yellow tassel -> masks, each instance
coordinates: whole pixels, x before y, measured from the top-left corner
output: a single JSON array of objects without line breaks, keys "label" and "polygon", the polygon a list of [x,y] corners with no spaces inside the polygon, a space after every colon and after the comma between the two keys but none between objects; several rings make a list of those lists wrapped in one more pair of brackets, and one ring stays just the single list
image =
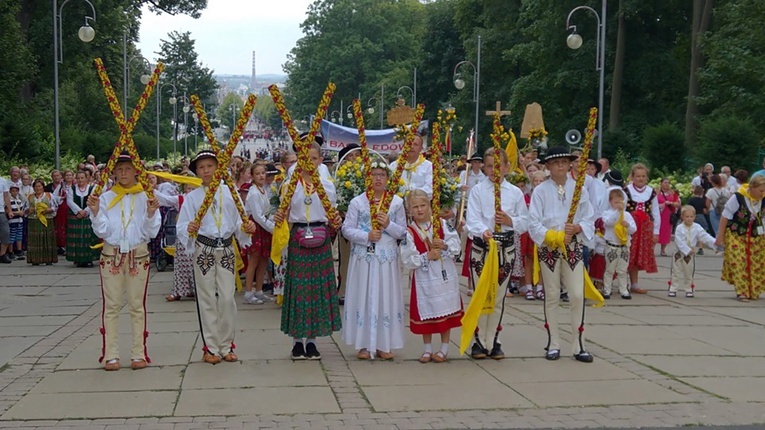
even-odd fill
[{"label": "yellow tassel", "polygon": [[614,233],[618,240],[620,245],[626,245],[628,240],[627,233],[627,228],[621,224],[624,220],[624,211],[620,211],[620,214],[617,223],[614,228]]},{"label": "yellow tassel", "polygon": [[[584,278],[584,298],[595,301],[594,307],[601,307],[605,304],[604,299],[601,294],[594,285],[587,270],[583,270]],[[567,258],[568,248],[566,247],[564,242],[565,232],[561,231],[548,230],[545,237],[545,242],[551,249],[560,249],[565,257]],[[538,266],[538,260],[535,256],[535,270]]]},{"label": "yellow tassel", "polygon": [[272,244],[270,257],[275,265],[280,265],[282,254],[283,249],[288,245],[290,232],[289,231],[289,227],[286,221],[284,221],[275,226],[274,232],[272,238]]},{"label": "yellow tassel", "polygon": [[245,266],[241,255],[239,249],[236,239],[233,239],[232,245],[234,250],[235,256],[235,281],[237,292],[240,292],[242,289],[242,283],[240,278],[239,273]]},{"label": "yellow tassel", "polygon": [[460,355],[464,354],[470,344],[477,325],[480,315],[491,314],[494,310],[494,306],[496,299],[499,271],[499,262],[497,252],[497,245],[495,239],[489,239],[489,246],[481,275],[477,283],[476,288],[469,305],[461,321],[462,325],[462,331],[460,345]]}]

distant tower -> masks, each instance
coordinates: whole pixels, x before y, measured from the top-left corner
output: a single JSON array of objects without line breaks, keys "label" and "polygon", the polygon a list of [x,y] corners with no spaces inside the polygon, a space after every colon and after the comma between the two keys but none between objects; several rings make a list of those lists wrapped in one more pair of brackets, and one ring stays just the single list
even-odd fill
[{"label": "distant tower", "polygon": [[250,87],[250,92],[252,93],[256,93],[256,52],[252,50],[252,69]]}]

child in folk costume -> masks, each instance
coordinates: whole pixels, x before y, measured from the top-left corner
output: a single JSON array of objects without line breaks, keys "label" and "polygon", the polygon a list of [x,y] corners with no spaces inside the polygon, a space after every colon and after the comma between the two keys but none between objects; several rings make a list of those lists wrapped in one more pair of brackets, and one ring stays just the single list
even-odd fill
[{"label": "child in folk costume", "polygon": [[114,170],[117,182],[112,189],[99,196],[90,194],[87,201],[94,234],[104,241],[99,263],[102,286],[103,306],[101,331],[103,338],[102,355],[99,361],[105,361],[104,369],[108,371],[119,370],[118,319],[122,303],[122,293],[126,290],[131,319],[132,336],[131,369],[144,369],[150,361],[146,345],[146,312],[145,307],[150,265],[148,243],[158,233],[161,222],[158,199],[148,199],[136,179],[137,172],[130,155],[124,151],[117,160]]},{"label": "child in folk costume", "polygon": [[695,270],[695,258],[696,252],[699,242],[714,250],[717,250],[714,237],[707,233],[705,229],[700,225],[694,222],[696,216],[696,212],[693,206],[687,205],[682,207],[681,212],[681,217],[682,223],[677,226],[675,234],[675,243],[677,250],[672,259],[671,280],[669,284],[668,297],[676,297],[678,287],[681,286],[685,289],[685,297],[690,298],[694,297],[694,291],[695,287],[693,281]]},{"label": "child in folk costume", "polygon": [[[470,260],[473,285],[478,282],[489,247],[488,239],[493,238],[498,241],[499,263],[499,276],[494,311],[488,315],[481,315],[475,335],[475,341],[471,350],[471,358],[482,359],[488,356],[494,359],[503,359],[504,355],[499,338],[504,310],[505,293],[515,264],[516,250],[515,234],[522,234],[528,230],[528,211],[522,191],[504,179],[510,168],[509,162],[505,150],[495,154],[494,148],[489,148],[484,155],[484,168],[489,174],[488,178],[474,186],[468,199],[466,225],[472,241]],[[495,214],[494,163],[500,163],[500,197],[502,211]],[[495,224],[500,226],[501,232],[494,232]]]},{"label": "child in folk costume", "polygon": [[[405,269],[413,269],[410,303],[410,331],[423,336],[424,351],[419,360],[422,363],[433,362],[440,363],[447,361],[451,329],[461,326],[463,313],[456,268],[453,259],[460,253],[460,242],[456,230],[443,220],[440,231],[433,232],[430,198],[423,190],[414,190],[406,197],[413,222],[408,226],[405,239],[401,244],[401,257]],[[434,355],[432,348],[432,334],[441,334],[441,347]]]},{"label": "child in folk costume", "polygon": [[[253,234],[255,227],[251,220],[245,225],[246,233],[242,231],[242,222],[234,200],[239,198],[238,194],[233,195],[223,180],[212,197],[212,203],[200,222],[194,221],[207,196],[207,192],[218,167],[218,161],[214,152],[207,150],[201,150],[190,164],[190,170],[202,180],[202,186],[189,193],[181,208],[177,225],[178,240],[184,244],[186,254],[193,255],[195,291],[196,301],[203,344],[203,362],[217,365],[222,359],[227,362],[235,362],[239,360],[234,351],[234,340],[236,311],[235,294],[236,260],[233,240],[234,236],[242,246],[249,246],[251,241],[249,234]],[[196,240],[191,236],[197,234]]]},{"label": "child in folk costume", "polygon": [[751,178],[749,183],[743,185],[727,202],[720,221],[716,243],[719,246],[725,245],[722,279],[733,285],[739,301],[747,302],[751,299],[757,299],[765,287],[765,228],[763,222],[765,218],[765,206],[762,201],[765,194],[765,176],[757,174]]},{"label": "child in folk costume", "polygon": [[[286,214],[278,210],[274,217],[276,225],[285,220],[291,224],[282,308],[281,331],[294,339],[294,345],[291,354],[292,360],[321,360],[321,355],[315,343],[315,337],[328,336],[341,329],[341,319],[336,291],[337,286],[331,247],[329,220],[316,190],[318,184],[314,184],[309,172],[295,172],[300,175]],[[331,204],[336,206],[336,194],[334,185],[329,177],[321,177],[320,181]],[[321,149],[318,143],[314,142],[308,152],[312,164],[318,169],[322,162]],[[338,226],[341,222],[338,215],[334,221]]]},{"label": "child in folk costume", "polygon": [[602,219],[605,229],[603,240],[605,244],[605,253],[606,266],[603,275],[603,299],[610,299],[614,277],[618,283],[619,293],[623,299],[631,299],[628,274],[630,237],[638,229],[631,215],[625,211],[625,205],[626,195],[620,186],[612,186],[608,190],[609,209],[603,212]]},{"label": "child in folk costume", "polygon": [[92,262],[98,258],[98,251],[92,248],[98,241],[92,229],[92,224],[89,217],[90,211],[87,205],[87,198],[92,193],[94,185],[88,184],[87,175],[83,170],[76,174],[75,179],[76,182],[67,193],[66,201],[69,211],[66,252],[66,259],[75,263],[76,267],[93,267]]},{"label": "child in folk costume", "polygon": [[[252,237],[252,246],[246,250],[248,261],[246,273],[244,304],[261,304],[275,300],[263,293],[263,282],[269,260],[274,222],[265,216],[269,210],[269,201],[268,194],[265,188],[266,176],[266,167],[262,164],[253,164],[251,170],[252,184],[246,197],[245,208],[250,217],[255,223],[256,230]],[[253,291],[253,281],[255,285],[255,291]]]},{"label": "child in folk costume", "polygon": [[385,195],[389,180],[390,173],[386,164],[382,162],[373,162],[371,166],[372,184],[372,202],[365,192],[351,200],[341,232],[351,243],[348,272],[348,286],[343,314],[342,338],[345,343],[358,349],[357,359],[372,359],[376,356],[384,360],[393,359],[392,349],[399,349],[404,347],[404,307],[401,272],[399,265],[398,241],[406,235],[406,217],[402,198],[394,196],[387,213],[378,212],[376,216],[379,229],[373,229],[371,217],[371,207],[379,207]]},{"label": "child in folk costume", "polygon": [[551,176],[534,190],[529,210],[529,229],[532,239],[537,245],[541,273],[546,293],[544,307],[548,340],[546,359],[555,360],[560,359],[559,310],[560,288],[565,285],[569,293],[571,306],[570,312],[572,340],[572,351],[576,360],[588,363],[593,361],[593,357],[584,348],[584,273],[583,252],[584,244],[593,238],[594,232],[593,211],[587,191],[583,186],[572,224],[567,222],[576,188],[576,182],[568,176],[571,164],[577,157],[568,153],[563,147],[552,147],[545,156],[545,164]]},{"label": "child in folk costume", "polygon": [[630,249],[629,274],[630,278],[630,292],[640,294],[644,294],[648,291],[638,286],[638,272],[643,270],[650,274],[658,271],[654,254],[654,247],[658,240],[661,220],[656,190],[647,185],[649,170],[645,165],[638,163],[631,168],[631,182],[625,189],[628,201],[627,210],[633,217],[638,228],[632,239]]},{"label": "child in folk costume", "polygon": [[57,249],[57,240],[55,234],[54,217],[56,216],[59,200],[49,192],[45,192],[42,180],[38,179],[33,182],[33,192],[28,198],[28,242],[27,263],[34,265],[45,264],[50,265],[58,262]]}]

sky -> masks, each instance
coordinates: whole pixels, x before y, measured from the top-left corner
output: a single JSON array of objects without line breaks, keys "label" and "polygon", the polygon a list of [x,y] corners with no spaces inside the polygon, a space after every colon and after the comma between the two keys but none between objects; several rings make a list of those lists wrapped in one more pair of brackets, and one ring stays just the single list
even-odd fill
[{"label": "sky", "polygon": [[172,31],[191,31],[191,38],[196,41],[195,47],[201,62],[218,74],[250,75],[252,66],[252,50],[256,51],[256,71],[257,75],[270,74],[284,74],[282,66],[286,61],[288,54],[302,34],[299,26],[305,19],[307,7],[314,0],[208,0],[208,5],[198,20],[185,15],[156,15],[145,8],[141,22],[138,47],[146,58],[152,61],[158,56],[154,53],[159,50],[161,39],[168,39],[167,34]]}]

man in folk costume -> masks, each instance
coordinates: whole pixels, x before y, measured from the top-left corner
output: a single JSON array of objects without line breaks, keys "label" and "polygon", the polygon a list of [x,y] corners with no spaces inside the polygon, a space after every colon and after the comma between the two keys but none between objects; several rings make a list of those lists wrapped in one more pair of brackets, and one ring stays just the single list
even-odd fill
[{"label": "man in folk costume", "polygon": [[[403,173],[401,177],[405,183],[402,187],[405,194],[414,189],[422,189],[431,199],[433,194],[432,181],[433,183],[433,167],[431,162],[424,157],[422,153],[423,145],[423,137],[417,133],[412,142],[410,150],[405,156],[406,162]],[[390,164],[391,171],[397,171],[398,160]]]},{"label": "man in folk costume", "polygon": [[571,165],[578,157],[569,153],[563,147],[552,147],[544,158],[545,166],[550,172],[550,178],[542,183],[534,190],[529,209],[529,230],[532,240],[537,244],[539,265],[546,293],[544,302],[545,326],[548,331],[548,342],[546,360],[556,360],[560,358],[559,310],[560,290],[563,285],[567,288],[571,305],[570,311],[572,340],[572,351],[576,360],[589,363],[593,361],[593,357],[584,348],[584,244],[592,240],[594,233],[594,213],[586,188],[581,188],[581,197],[572,223],[567,222],[576,188],[576,181],[569,176]]},{"label": "man in folk costume", "polygon": [[157,235],[161,224],[161,217],[158,212],[159,204],[156,198],[148,199],[136,178],[137,172],[132,158],[126,151],[118,157],[114,170],[116,184],[101,196],[90,194],[87,201],[94,233],[104,241],[99,263],[102,286],[103,306],[101,331],[103,338],[102,355],[98,361],[105,361],[104,369],[108,371],[119,370],[118,327],[118,318],[122,302],[122,291],[126,290],[131,319],[132,336],[131,369],[144,369],[150,361],[146,345],[146,314],[145,305],[150,267],[148,242]]},{"label": "man in folk costume", "polygon": [[235,363],[239,359],[234,352],[234,343],[236,308],[235,298],[237,270],[233,239],[236,235],[237,242],[245,248],[251,245],[251,235],[255,230],[254,222],[250,220],[246,225],[246,233],[242,231],[242,220],[237,209],[234,199],[239,199],[239,194],[232,195],[228,187],[221,182],[212,198],[212,203],[200,222],[195,221],[196,216],[208,195],[207,191],[211,184],[218,168],[218,163],[215,153],[210,150],[201,150],[190,164],[190,170],[202,180],[202,186],[189,193],[181,208],[176,228],[179,240],[185,247],[186,255],[193,255],[193,265],[196,301],[201,333],[203,342],[203,362],[217,365],[222,360]]},{"label": "man in folk costume", "polygon": [[[528,213],[522,191],[504,179],[510,168],[506,152],[500,150],[497,157],[493,147],[485,152],[483,159],[486,172],[493,172],[494,163],[500,162],[500,195],[502,212],[495,213],[495,196],[493,175],[473,187],[467,201],[466,226],[472,242],[470,261],[472,285],[476,285],[483,269],[489,247],[488,242],[491,237],[498,242],[499,262],[499,278],[496,284],[497,289],[493,312],[488,315],[482,315],[479,320],[471,353],[473,359],[482,359],[488,357],[501,360],[504,356],[499,338],[504,310],[505,293],[515,259],[515,250],[514,233],[522,234],[528,230]],[[500,225],[500,232],[495,232],[494,225]]]},{"label": "man in folk costume", "polygon": [[[459,181],[466,200],[474,186],[483,181],[486,177],[482,170],[483,164],[483,159],[480,154],[476,153],[469,160],[471,166],[460,174]],[[462,233],[460,236],[460,244],[465,256],[462,268],[462,276],[466,276],[470,282],[470,250],[472,245],[466,231],[462,230],[460,226]],[[475,285],[470,285],[469,295],[471,293]],[[459,223],[461,220],[457,220]]]}]

